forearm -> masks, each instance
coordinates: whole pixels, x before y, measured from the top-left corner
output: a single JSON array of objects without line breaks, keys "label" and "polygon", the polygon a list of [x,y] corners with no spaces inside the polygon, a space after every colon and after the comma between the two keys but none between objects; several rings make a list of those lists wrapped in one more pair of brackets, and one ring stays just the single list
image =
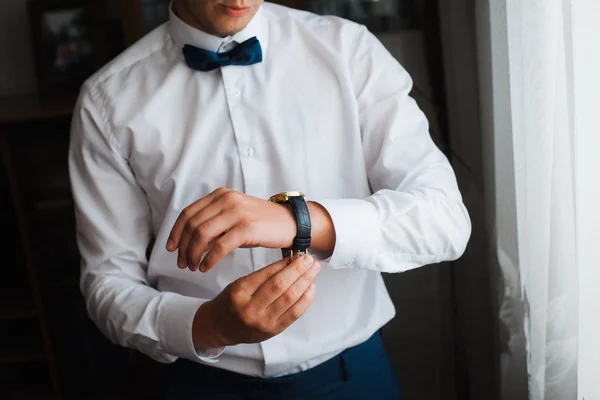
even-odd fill
[{"label": "forearm", "polygon": [[184,297],[177,294],[157,291],[144,282],[125,275],[107,275],[84,270],[82,290],[90,316],[102,332],[113,342],[125,347],[136,349],[157,361],[167,363],[175,361],[178,357],[191,358],[198,357],[192,342],[192,322],[197,309],[207,300]]},{"label": "forearm", "polygon": [[350,268],[369,269],[384,272],[401,272],[429,264],[456,259],[463,254],[471,229],[469,216],[459,196],[444,193],[434,188],[421,187],[406,191],[394,190],[382,190],[367,198],[360,200],[326,200],[321,202],[331,215],[336,231],[337,242],[333,253],[329,261],[329,269]]},{"label": "forearm", "polygon": [[[381,222],[379,251],[376,255],[376,263],[383,271],[400,272],[430,264],[456,260],[464,253],[471,231],[471,225],[468,213],[457,191],[455,194],[445,193],[435,188],[418,188],[408,191],[385,191],[367,200],[379,210]],[[389,207],[390,202],[394,202],[394,207]]]}]

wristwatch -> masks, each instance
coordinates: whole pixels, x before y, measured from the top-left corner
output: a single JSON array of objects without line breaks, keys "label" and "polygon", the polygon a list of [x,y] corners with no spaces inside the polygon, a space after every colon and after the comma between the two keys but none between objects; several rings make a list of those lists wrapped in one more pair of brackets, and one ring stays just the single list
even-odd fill
[{"label": "wristwatch", "polygon": [[290,205],[296,221],[297,227],[297,233],[291,249],[281,249],[284,256],[289,252],[290,259],[300,255],[306,254],[311,242],[311,222],[308,207],[306,202],[305,195],[299,192],[291,191],[276,194],[270,197],[269,200],[271,202]]}]

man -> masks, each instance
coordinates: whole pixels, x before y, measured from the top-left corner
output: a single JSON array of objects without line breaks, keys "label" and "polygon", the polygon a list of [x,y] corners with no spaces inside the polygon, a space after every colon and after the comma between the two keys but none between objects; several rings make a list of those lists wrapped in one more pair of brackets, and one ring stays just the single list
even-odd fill
[{"label": "man", "polygon": [[255,0],[174,0],[169,22],[153,31],[89,79],[82,88],[73,121],[69,167],[76,206],[79,245],[83,260],[81,286],[92,319],[112,342],[140,350],[160,362],[175,363],[168,395],[174,399],[330,399],[398,399],[399,389],[377,331],[395,315],[381,272],[399,272],[461,256],[470,234],[470,222],[449,163],[430,138],[426,119],[409,95],[412,83],[407,73],[365,28],[340,18],[318,16]]}]

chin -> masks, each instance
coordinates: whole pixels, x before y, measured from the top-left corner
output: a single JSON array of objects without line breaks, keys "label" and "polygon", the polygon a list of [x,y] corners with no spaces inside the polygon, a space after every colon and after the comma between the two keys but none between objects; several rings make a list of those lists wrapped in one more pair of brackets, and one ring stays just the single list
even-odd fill
[{"label": "chin", "polygon": [[214,25],[215,31],[219,32],[224,36],[229,36],[234,34],[244,29],[248,25],[249,21],[245,19],[243,20],[231,20],[219,21],[219,23]]}]

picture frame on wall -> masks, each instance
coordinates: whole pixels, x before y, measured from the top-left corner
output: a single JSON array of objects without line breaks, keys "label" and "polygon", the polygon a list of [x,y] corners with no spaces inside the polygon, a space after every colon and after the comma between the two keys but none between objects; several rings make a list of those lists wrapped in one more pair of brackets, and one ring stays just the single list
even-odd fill
[{"label": "picture frame on wall", "polygon": [[69,0],[28,0],[28,8],[38,87],[39,92],[44,95],[55,95],[66,94],[77,91],[83,82],[98,69],[104,54],[103,42],[93,16],[96,10],[90,8],[85,1]]},{"label": "picture frame on wall", "polygon": [[170,0],[142,0],[143,18],[145,22],[145,28],[146,32],[149,32],[165,22],[169,20],[169,8]]},{"label": "picture frame on wall", "polygon": [[348,19],[364,25],[371,31],[375,33],[383,33],[416,28],[418,23],[417,18],[417,7],[421,0],[308,0],[308,10],[321,15],[333,15]]}]

